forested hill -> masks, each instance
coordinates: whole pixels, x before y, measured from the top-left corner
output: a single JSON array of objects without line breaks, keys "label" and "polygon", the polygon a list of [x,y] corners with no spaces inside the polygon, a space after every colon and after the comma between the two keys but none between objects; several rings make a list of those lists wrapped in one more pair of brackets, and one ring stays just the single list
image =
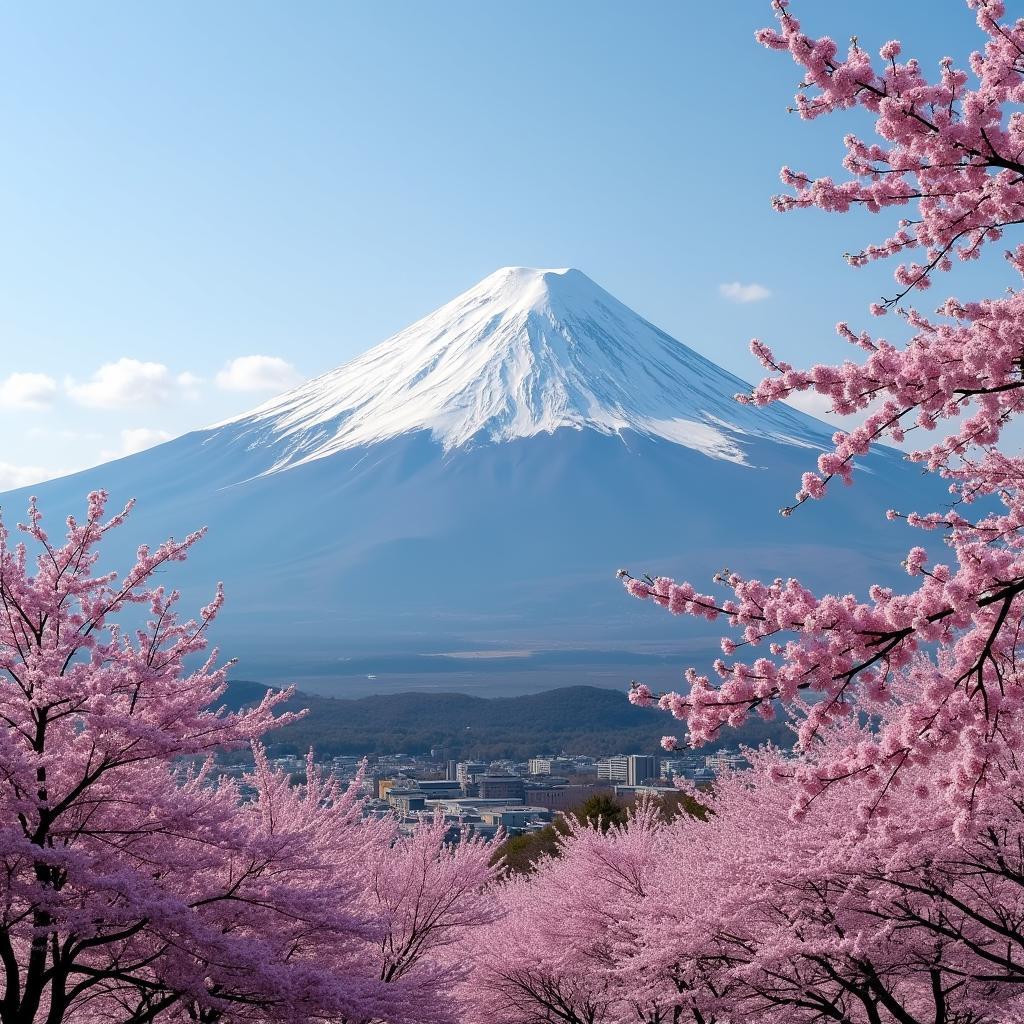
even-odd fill
[{"label": "forested hill", "polygon": [[[309,708],[306,719],[268,735],[272,748],[283,752],[302,752],[312,746],[322,755],[400,752],[419,753],[434,747],[450,747],[452,757],[527,757],[548,751],[598,756],[624,752],[657,753],[662,735],[678,730],[678,723],[656,709],[633,707],[621,691],[585,686],[574,686],[507,698],[483,698],[457,693],[379,695],[355,699],[335,699],[300,692],[287,704],[288,709]],[[783,723],[766,723],[759,719],[740,730],[728,730],[717,747],[755,744],[768,740],[788,747],[793,736]],[[225,702],[234,709],[259,699],[268,687],[251,681],[232,681]]]}]

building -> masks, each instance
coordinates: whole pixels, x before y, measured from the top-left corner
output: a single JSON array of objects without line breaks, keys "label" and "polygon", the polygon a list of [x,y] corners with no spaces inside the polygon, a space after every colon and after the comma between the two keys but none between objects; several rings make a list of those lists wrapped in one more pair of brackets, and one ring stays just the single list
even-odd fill
[{"label": "building", "polygon": [[461,785],[455,780],[442,779],[440,780],[418,780],[416,785],[418,790],[431,798],[457,797],[462,793]]},{"label": "building", "polygon": [[620,755],[603,759],[597,762],[597,775],[599,780],[631,786],[641,785],[649,779],[657,778],[659,769],[657,756],[634,754],[632,755]]},{"label": "building", "polygon": [[597,779],[616,783],[626,784],[628,772],[628,759],[622,755],[602,759],[597,762]]},{"label": "building", "polygon": [[573,760],[563,757],[548,758],[538,757],[529,760],[528,766],[529,775],[576,774],[577,766]]},{"label": "building", "polygon": [[459,819],[469,820],[478,816],[483,809],[500,809],[512,806],[522,806],[522,801],[495,799],[485,800],[478,798],[463,797],[456,799],[444,799],[432,802],[431,806],[439,809],[447,816]]},{"label": "building", "polygon": [[626,800],[643,797],[653,797],[660,798],[677,796],[679,792],[676,786],[672,785],[659,784],[655,781],[650,784],[633,786],[625,785],[615,785],[614,790],[615,796]]},{"label": "building", "polygon": [[422,811],[426,809],[426,795],[418,790],[398,791],[392,789],[388,794],[388,802],[395,811],[402,815],[407,815],[416,811]]},{"label": "building", "polygon": [[386,799],[392,790],[411,790],[416,788],[416,784],[415,780],[403,777],[386,777],[377,779],[376,791],[378,799]]},{"label": "building", "polygon": [[740,770],[749,767],[748,761],[740,753],[726,750],[705,756],[705,767],[713,772],[718,773],[724,770]]},{"label": "building", "polygon": [[666,758],[662,758],[660,762],[660,777],[664,779],[671,779],[675,777],[683,777],[692,778],[698,773],[702,773],[706,767],[706,755],[694,753],[688,753]]},{"label": "building", "polygon": [[626,759],[627,763],[626,782],[627,786],[640,786],[649,780],[657,779],[659,771],[658,758],[653,755],[629,755]]},{"label": "building", "polygon": [[550,786],[539,785],[526,788],[526,801],[531,805],[562,811],[575,809],[592,796],[600,794],[612,795],[613,790],[612,786],[554,785]]},{"label": "building", "polygon": [[459,762],[456,766],[456,780],[461,784],[465,785],[474,781],[474,777],[486,774],[488,766],[485,763],[476,761]]},{"label": "building", "polygon": [[502,828],[507,832],[514,833],[531,828],[541,828],[552,820],[552,812],[546,808],[527,806],[513,806],[515,807],[480,809],[479,816],[483,824]]},{"label": "building", "polygon": [[484,775],[478,778],[478,796],[482,799],[514,799],[520,801],[525,800],[525,783],[521,777],[509,775]]}]

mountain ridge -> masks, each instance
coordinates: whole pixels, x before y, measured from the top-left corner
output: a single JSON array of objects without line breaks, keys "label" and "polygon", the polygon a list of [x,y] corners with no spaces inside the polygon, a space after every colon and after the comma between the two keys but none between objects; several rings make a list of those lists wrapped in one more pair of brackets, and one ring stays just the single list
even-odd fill
[{"label": "mountain ridge", "polygon": [[[302,754],[311,747],[321,756],[427,752],[433,747],[449,747],[452,757],[528,757],[540,754],[564,752],[594,756],[622,753],[658,753],[665,728],[664,714],[656,709],[634,707],[623,692],[578,684],[510,697],[482,697],[460,693],[400,693],[352,698],[330,698],[299,691],[286,705],[288,710],[309,709],[310,714],[299,722],[272,732],[267,737],[274,752]],[[705,748],[708,754],[724,746],[756,745],[767,740],[789,746],[793,734],[783,722],[765,723],[758,719]],[[233,711],[258,701],[269,687],[251,680],[232,680],[224,701]]]}]

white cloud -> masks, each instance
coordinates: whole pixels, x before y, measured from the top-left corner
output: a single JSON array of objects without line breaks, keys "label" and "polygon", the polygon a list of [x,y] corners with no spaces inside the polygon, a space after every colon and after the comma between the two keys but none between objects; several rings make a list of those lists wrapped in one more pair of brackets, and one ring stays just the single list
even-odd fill
[{"label": "white cloud", "polygon": [[832,399],[815,391],[794,392],[786,399],[785,403],[799,410],[817,418],[832,422],[836,422],[845,418],[836,416],[832,411]]},{"label": "white cloud", "polygon": [[124,357],[114,362],[102,365],[89,381],[79,382],[69,378],[64,384],[68,394],[78,403],[89,408],[112,409],[143,405],[163,405],[176,398],[197,398],[199,379],[188,372],[175,376],[166,365]]},{"label": "white cloud", "polygon": [[[862,424],[870,414],[877,410],[882,403],[882,399],[878,398],[870,402],[866,408],[850,414],[839,414],[832,412],[832,399],[815,391],[808,390],[791,394],[784,402],[792,407],[832,425],[838,426],[845,430],[850,430]],[[884,443],[892,445],[891,439],[885,439]]]},{"label": "white cloud", "polygon": [[122,443],[122,449],[125,454],[133,454],[172,439],[174,435],[164,430],[145,428],[131,428],[121,430],[120,434]]},{"label": "white cloud", "polygon": [[758,283],[743,284],[737,281],[719,284],[719,292],[723,297],[732,302],[744,304],[767,299],[773,293],[766,287]]},{"label": "white cloud", "polygon": [[47,374],[31,372],[10,373],[0,384],[0,408],[38,411],[48,409],[56,396],[58,388],[56,381]]},{"label": "white cloud", "polygon": [[0,461],[0,491],[23,487],[62,475],[62,471],[50,470],[35,466],[17,465]]},{"label": "white cloud", "polygon": [[176,382],[183,396],[191,401],[199,400],[200,395],[199,388],[203,382],[201,377],[189,372],[183,372],[177,376]]},{"label": "white cloud", "polygon": [[164,430],[145,428],[129,428],[120,430],[120,448],[111,450],[101,450],[100,457],[103,462],[124,457],[144,450],[172,439],[174,435]]},{"label": "white cloud", "polygon": [[236,358],[226,365],[216,376],[216,385],[223,390],[251,392],[265,391],[279,392],[287,389],[301,382],[303,378],[291,364],[279,357],[260,355],[251,355]]}]

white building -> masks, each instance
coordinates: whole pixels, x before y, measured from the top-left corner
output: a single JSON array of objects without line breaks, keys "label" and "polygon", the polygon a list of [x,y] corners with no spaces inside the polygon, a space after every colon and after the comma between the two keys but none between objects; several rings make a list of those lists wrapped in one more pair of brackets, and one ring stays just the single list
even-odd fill
[{"label": "white building", "polygon": [[598,779],[625,784],[627,780],[628,770],[628,759],[624,756],[616,756],[599,760],[596,767]]},{"label": "white building", "polygon": [[621,755],[604,759],[597,762],[597,774],[599,779],[630,786],[637,786],[658,777],[659,769],[658,758],[653,755],[635,755]]}]

